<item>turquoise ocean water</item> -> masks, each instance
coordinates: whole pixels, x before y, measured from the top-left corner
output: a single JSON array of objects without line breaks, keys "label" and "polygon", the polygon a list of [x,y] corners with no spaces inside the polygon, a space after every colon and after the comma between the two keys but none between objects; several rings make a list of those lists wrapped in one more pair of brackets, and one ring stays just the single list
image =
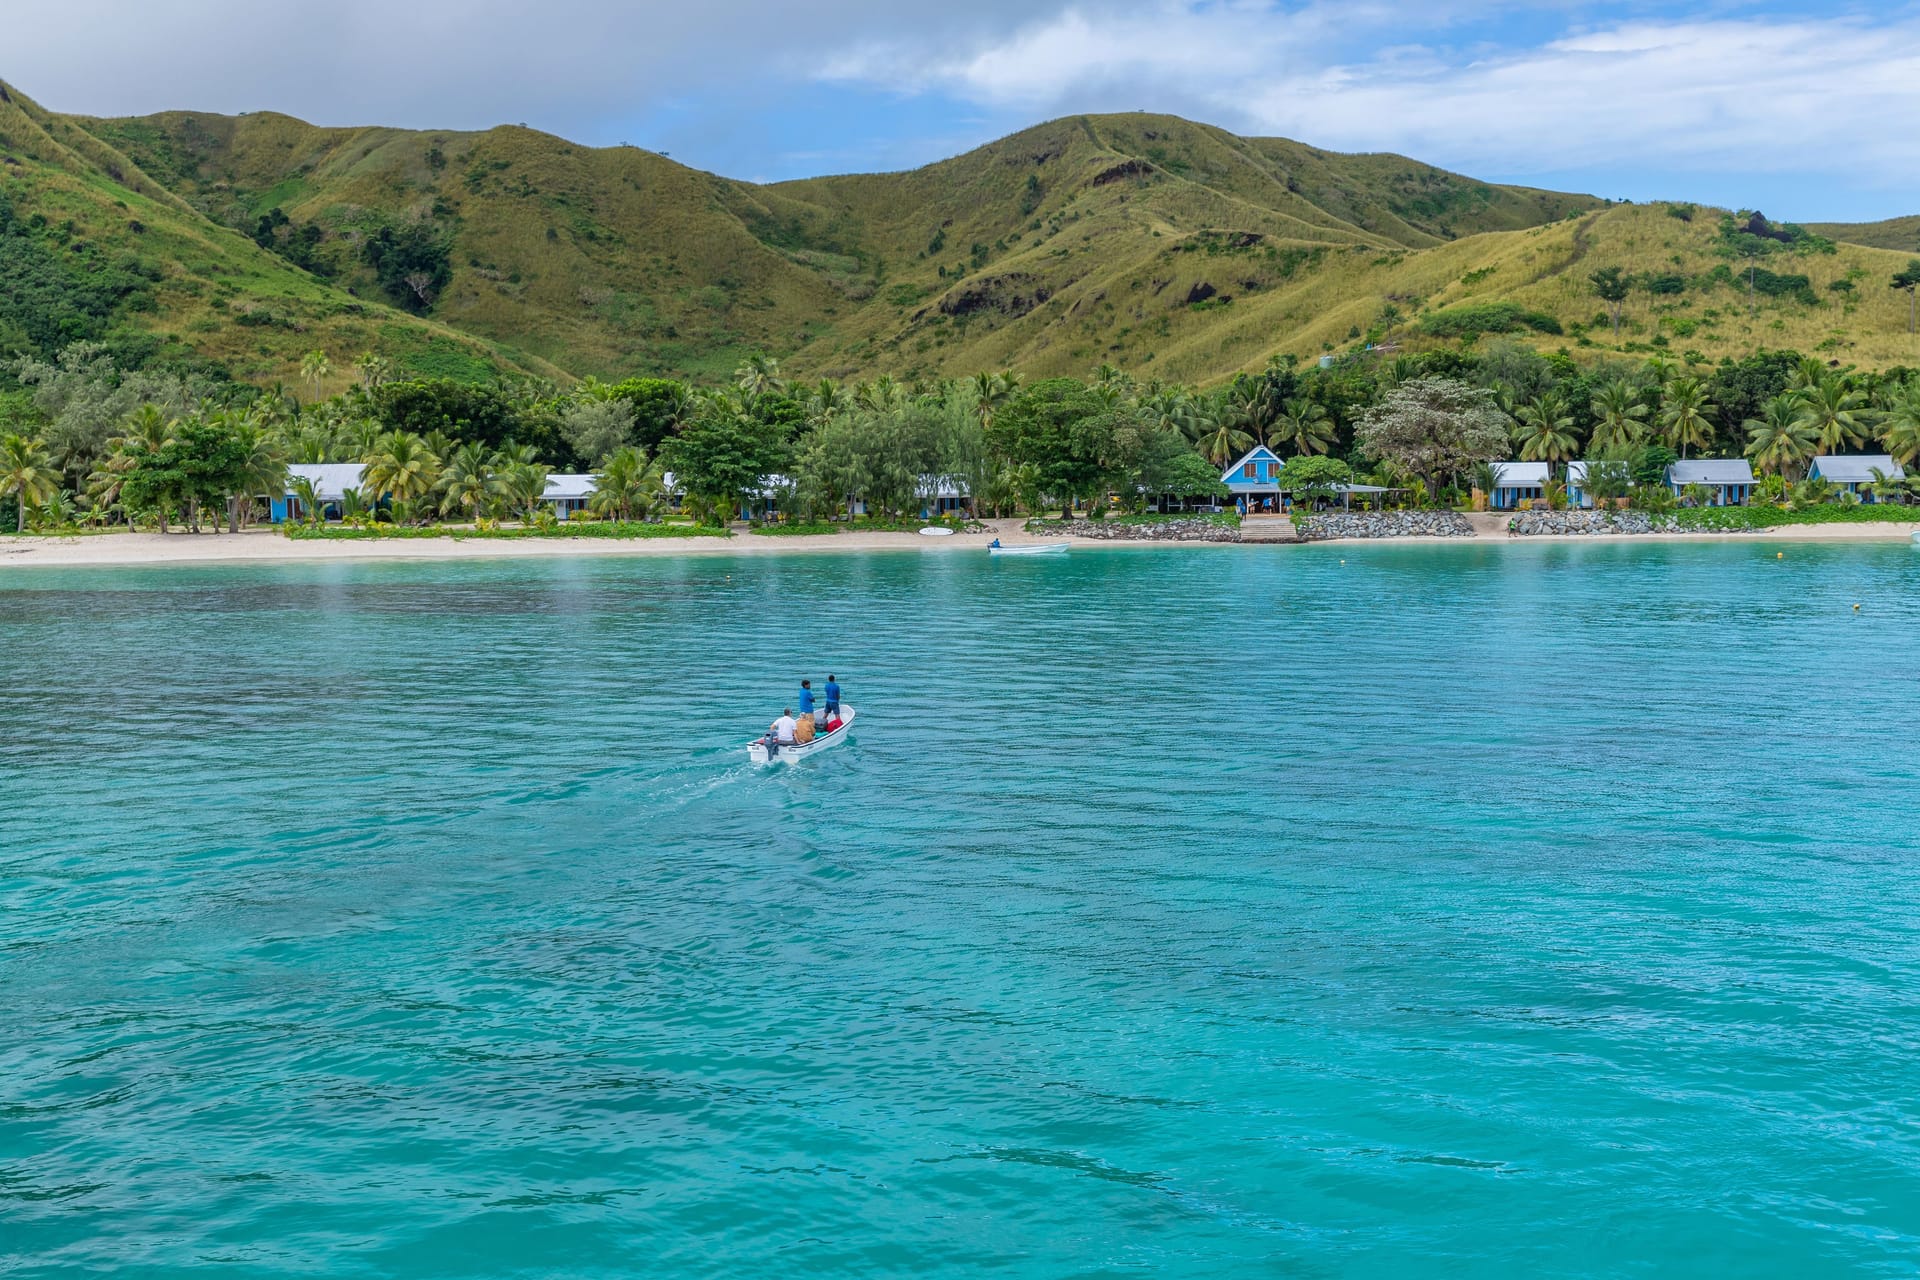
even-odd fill
[{"label": "turquoise ocean water", "polygon": [[[1920,1263],[1920,558],[1905,547],[1718,545],[1119,549],[1022,562],[955,553],[7,573],[0,585],[0,1272],[337,1276],[1911,1275]],[[740,751],[806,675],[835,670],[863,715],[854,743],[798,767],[754,772]]]}]

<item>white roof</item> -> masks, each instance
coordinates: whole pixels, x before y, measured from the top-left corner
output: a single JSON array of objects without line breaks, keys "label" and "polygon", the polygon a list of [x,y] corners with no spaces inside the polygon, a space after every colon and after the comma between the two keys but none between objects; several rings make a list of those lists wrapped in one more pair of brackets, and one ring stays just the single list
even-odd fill
[{"label": "white roof", "polygon": [[1492,464],[1498,476],[1497,488],[1511,488],[1544,487],[1548,477],[1549,463],[1543,462],[1507,461]]},{"label": "white roof", "polygon": [[1570,485],[1577,486],[1585,482],[1590,467],[1596,465],[1607,466],[1623,470],[1629,465],[1625,460],[1615,460],[1598,462],[1584,461],[1572,461],[1567,464],[1567,478]]},{"label": "white roof", "polygon": [[365,466],[359,463],[319,463],[315,464],[294,464],[289,467],[287,496],[294,496],[293,484],[297,479],[311,480],[321,501],[341,501],[346,489],[360,490]]},{"label": "white roof", "polygon": [[1756,480],[1746,459],[1677,461],[1668,467],[1667,476],[1671,485],[1682,486],[1696,483],[1709,486],[1732,485],[1752,485]]},{"label": "white roof", "polygon": [[920,496],[938,499],[964,498],[969,496],[968,487],[964,478],[950,475],[928,475],[919,476],[918,492]]},{"label": "white roof", "polygon": [[595,486],[595,476],[588,474],[569,474],[550,474],[543,497],[547,501],[584,499],[590,496]]},{"label": "white roof", "polygon": [[1855,483],[1872,483],[1876,478],[1873,473],[1877,469],[1886,478],[1900,479],[1906,476],[1901,464],[1887,454],[1874,455],[1823,455],[1813,459],[1810,472],[1838,484]]}]

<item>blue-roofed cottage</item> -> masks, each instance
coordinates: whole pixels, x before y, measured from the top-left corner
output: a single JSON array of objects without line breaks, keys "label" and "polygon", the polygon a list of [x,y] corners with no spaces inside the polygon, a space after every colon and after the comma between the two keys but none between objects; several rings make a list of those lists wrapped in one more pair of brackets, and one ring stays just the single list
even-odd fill
[{"label": "blue-roofed cottage", "polygon": [[1676,494],[1682,494],[1689,486],[1700,485],[1708,491],[1708,506],[1746,505],[1750,501],[1756,480],[1746,459],[1711,459],[1704,460],[1677,461],[1667,468],[1668,483]]},{"label": "blue-roofed cottage", "polygon": [[1549,464],[1544,462],[1507,461],[1492,464],[1498,477],[1488,505],[1494,510],[1515,510],[1522,500],[1543,498],[1548,477]]},{"label": "blue-roofed cottage", "polygon": [[1223,471],[1220,479],[1235,499],[1245,501],[1249,509],[1262,502],[1268,502],[1277,509],[1280,505],[1280,476],[1284,466],[1283,461],[1265,445],[1257,445]]},{"label": "blue-roofed cottage", "polygon": [[1904,479],[1906,474],[1901,464],[1888,454],[1843,456],[1823,455],[1813,459],[1808,472],[1809,479],[1823,479],[1858,497],[1864,502],[1871,503],[1877,501],[1871,487],[1880,479]]}]

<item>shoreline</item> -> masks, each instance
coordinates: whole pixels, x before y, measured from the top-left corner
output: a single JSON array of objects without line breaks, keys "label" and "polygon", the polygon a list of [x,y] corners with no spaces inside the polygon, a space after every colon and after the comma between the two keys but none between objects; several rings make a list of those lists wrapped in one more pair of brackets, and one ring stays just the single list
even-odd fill
[{"label": "shoreline", "polygon": [[[990,521],[988,531],[932,538],[910,533],[850,532],[827,535],[700,537],[625,540],[571,539],[431,539],[379,541],[298,541],[263,527],[239,533],[107,533],[70,537],[0,534],[0,573],[10,568],[127,567],[584,557],[685,556],[894,551],[982,551],[996,535],[1008,546],[1063,540],[1025,533],[1022,520]],[[1414,536],[1336,539],[1304,543],[1259,544],[1187,541],[1065,538],[1074,548],[1235,547],[1257,546],[1304,547],[1545,545],[1755,541],[1840,543],[1909,541],[1920,528],[1919,514],[1913,522],[1792,525],[1755,531],[1624,534],[1553,534],[1510,537],[1477,521],[1473,537]]]}]

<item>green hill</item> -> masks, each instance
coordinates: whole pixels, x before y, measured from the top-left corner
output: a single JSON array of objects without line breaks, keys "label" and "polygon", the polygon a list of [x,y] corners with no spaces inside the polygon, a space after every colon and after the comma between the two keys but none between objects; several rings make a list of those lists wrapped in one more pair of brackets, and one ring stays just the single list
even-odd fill
[{"label": "green hill", "polygon": [[1838,241],[1920,255],[1920,215],[1910,215],[1871,223],[1844,223],[1810,224],[1809,229]]},{"label": "green hill", "polygon": [[68,118],[49,113],[0,83],[0,349],[50,352],[75,340],[100,340],[130,363],[154,360],[217,366],[237,377],[259,381],[290,378],[305,351],[327,351],[344,383],[356,355],[376,349],[401,369],[471,377],[498,371],[551,375],[558,371],[511,348],[350,294],[209,220],[134,160]]},{"label": "green hill", "polygon": [[[43,285],[99,312],[78,325],[170,356],[216,360],[247,379],[290,378],[301,351],[321,345],[343,369],[357,351],[376,347],[412,368],[723,377],[750,351],[771,351],[793,375],[925,377],[1013,366],[1030,374],[1081,373],[1104,361],[1179,382],[1214,382],[1282,353],[1305,359],[1378,341],[1411,349],[1501,333],[1551,347],[1720,356],[1789,345],[1872,367],[1915,360],[1903,298],[1884,285],[1906,256],[1871,244],[1804,241],[1757,265],[1752,300],[1715,211],[1608,204],[1593,198],[1488,184],[1392,155],[1336,155],[1282,139],[1250,139],[1173,117],[1137,114],[1057,119],[920,170],[754,185],[699,172],[643,149],[584,147],[522,127],[471,133],[316,127],[285,116],[172,113],[123,120],[50,115],[12,94],[0,107],[0,140],[10,157],[0,199],[54,262],[133,277]],[[1609,265],[1634,276],[1617,340],[1588,277]]]}]

